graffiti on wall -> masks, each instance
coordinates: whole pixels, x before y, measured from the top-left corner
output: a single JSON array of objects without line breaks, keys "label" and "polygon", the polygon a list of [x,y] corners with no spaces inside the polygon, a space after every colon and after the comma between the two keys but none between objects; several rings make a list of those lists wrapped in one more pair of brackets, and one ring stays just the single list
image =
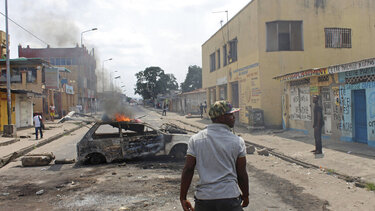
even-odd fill
[{"label": "graffiti on wall", "polygon": [[296,120],[311,121],[312,117],[311,117],[310,96],[310,87],[308,86],[299,87],[297,86],[293,86],[292,88],[291,86],[290,97],[290,119]]},{"label": "graffiti on wall", "polygon": [[375,140],[375,88],[370,89],[366,90],[367,102],[367,114],[368,132],[368,139],[371,140]]}]

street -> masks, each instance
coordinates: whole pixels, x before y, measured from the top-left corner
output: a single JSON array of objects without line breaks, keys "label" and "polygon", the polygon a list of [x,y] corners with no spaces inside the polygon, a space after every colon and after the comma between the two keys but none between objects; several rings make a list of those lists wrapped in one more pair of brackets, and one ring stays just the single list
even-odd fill
[{"label": "street", "polygon": [[[77,163],[61,165],[50,164],[49,166],[33,167],[21,167],[20,157],[15,161],[0,169],[0,177],[2,182],[0,186],[0,204],[1,210],[158,210],[162,211],[177,210],[182,210],[179,200],[179,189],[181,173],[184,163],[175,161],[167,156],[159,156],[132,160],[116,163],[84,166]],[[250,185],[250,205],[243,210],[375,210],[374,193],[361,188],[356,187],[353,183],[349,183],[318,169],[308,169],[280,159],[274,156],[262,156],[255,154],[247,154],[247,167]],[[53,152],[57,159],[69,159],[76,158],[76,144],[88,130],[88,125],[72,133],[32,151],[31,153]],[[172,115],[167,114],[163,119],[158,112],[145,109],[139,106],[133,106],[134,117],[143,116],[141,120],[159,127],[164,121],[179,125],[184,124],[174,119]],[[199,179],[196,171],[189,193],[188,199],[193,202],[194,187]],[[35,194],[41,191],[40,195]]]}]

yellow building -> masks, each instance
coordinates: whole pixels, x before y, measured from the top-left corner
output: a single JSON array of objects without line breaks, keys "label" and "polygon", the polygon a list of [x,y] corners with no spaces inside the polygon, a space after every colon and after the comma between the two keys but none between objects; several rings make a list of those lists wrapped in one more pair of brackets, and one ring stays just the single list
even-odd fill
[{"label": "yellow building", "polygon": [[[0,30],[0,59],[5,58],[6,52],[6,34],[5,32]],[[9,39],[8,41],[10,42]]]},{"label": "yellow building", "polygon": [[286,1],[276,0],[253,0],[247,5],[226,24],[207,40],[202,46],[202,78],[203,88],[207,89],[207,95],[208,103],[212,103],[216,100],[225,99],[231,101],[233,105],[241,108],[240,115],[240,122],[248,123],[248,111],[255,108],[262,109],[264,113],[264,122],[267,127],[279,127],[283,124],[282,119],[282,95],[284,86],[272,78],[276,76],[309,69],[347,63],[373,57],[375,53],[375,15],[375,1],[371,0],[290,0]]}]

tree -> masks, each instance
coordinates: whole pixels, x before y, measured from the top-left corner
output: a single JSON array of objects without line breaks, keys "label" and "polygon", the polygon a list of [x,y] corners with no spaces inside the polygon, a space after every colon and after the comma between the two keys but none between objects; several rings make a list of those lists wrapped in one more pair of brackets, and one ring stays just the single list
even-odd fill
[{"label": "tree", "polygon": [[182,92],[187,92],[192,91],[196,89],[202,88],[202,68],[196,65],[192,65],[190,66],[189,66],[187,75],[184,82],[180,84],[182,85],[181,86]]},{"label": "tree", "polygon": [[145,99],[155,99],[158,94],[164,94],[172,90],[174,90],[178,89],[178,84],[174,75],[172,74],[165,74],[163,70],[159,67],[149,67],[142,71],[139,72],[135,75],[137,78],[136,88],[134,89],[135,93],[140,95]]}]

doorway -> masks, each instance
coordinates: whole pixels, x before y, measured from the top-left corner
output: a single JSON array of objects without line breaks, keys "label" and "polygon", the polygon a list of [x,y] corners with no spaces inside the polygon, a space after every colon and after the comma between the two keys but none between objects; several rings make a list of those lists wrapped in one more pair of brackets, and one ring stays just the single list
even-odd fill
[{"label": "doorway", "polygon": [[366,97],[365,90],[363,89],[361,90],[355,90],[354,93],[354,125],[355,125],[354,129],[355,137],[354,135],[355,141],[356,142],[363,143],[367,144],[367,132],[366,103]]}]

